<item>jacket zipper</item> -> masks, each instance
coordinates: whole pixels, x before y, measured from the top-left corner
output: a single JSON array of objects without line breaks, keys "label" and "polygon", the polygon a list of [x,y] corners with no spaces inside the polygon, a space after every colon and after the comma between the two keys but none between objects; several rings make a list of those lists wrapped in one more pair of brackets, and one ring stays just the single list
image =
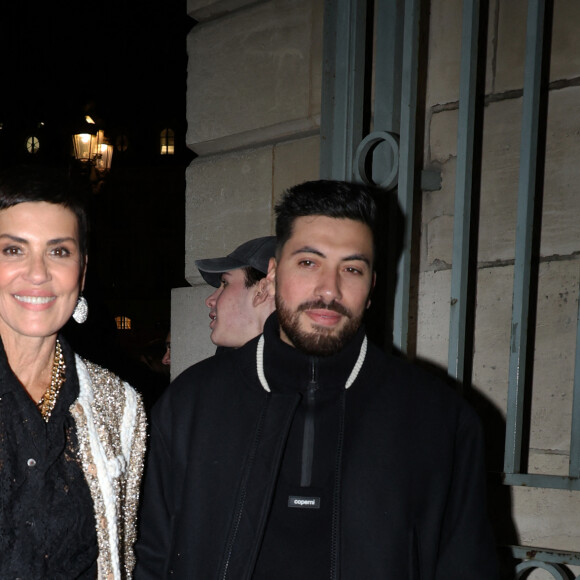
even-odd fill
[{"label": "jacket zipper", "polygon": [[314,451],[315,429],[315,423],[314,412],[316,396],[316,391],[318,390],[317,373],[317,359],[311,356],[311,375],[306,394],[306,407],[304,423],[301,475],[300,487],[310,487],[312,478],[312,472]]},{"label": "jacket zipper", "polygon": [[259,444],[262,437],[262,432],[266,414],[270,401],[270,396],[267,396],[261,412],[254,436],[250,451],[247,465],[244,471],[241,490],[234,517],[233,527],[226,545],[225,554],[225,558],[220,575],[220,580],[225,580],[228,576],[228,571],[233,550],[237,537],[240,523],[244,509],[247,496],[247,492],[248,478],[253,466]]}]

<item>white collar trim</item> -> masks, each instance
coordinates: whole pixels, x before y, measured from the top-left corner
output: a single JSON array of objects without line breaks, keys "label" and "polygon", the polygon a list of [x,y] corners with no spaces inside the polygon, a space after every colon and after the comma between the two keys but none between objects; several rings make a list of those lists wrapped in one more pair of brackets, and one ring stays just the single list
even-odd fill
[{"label": "white collar trim", "polygon": [[[259,339],[256,352],[256,361],[258,377],[262,386],[266,392],[272,392],[265,376],[263,360],[264,356],[264,349],[265,341],[263,333]],[[355,381],[361,369],[366,357],[368,340],[365,334],[362,343],[358,358],[345,384],[345,389],[348,389]]]}]

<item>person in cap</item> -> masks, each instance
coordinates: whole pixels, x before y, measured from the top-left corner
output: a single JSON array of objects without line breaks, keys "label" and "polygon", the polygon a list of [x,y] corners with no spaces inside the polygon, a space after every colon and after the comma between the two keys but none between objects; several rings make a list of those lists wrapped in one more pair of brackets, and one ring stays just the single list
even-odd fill
[{"label": "person in cap", "polygon": [[264,323],[275,308],[274,300],[266,288],[267,282],[266,277],[269,261],[274,256],[276,243],[274,235],[249,240],[241,245],[228,255],[224,257],[197,260],[195,263],[205,281],[216,289],[207,298],[205,302],[209,309],[211,340],[216,346],[238,348],[262,332]]}]

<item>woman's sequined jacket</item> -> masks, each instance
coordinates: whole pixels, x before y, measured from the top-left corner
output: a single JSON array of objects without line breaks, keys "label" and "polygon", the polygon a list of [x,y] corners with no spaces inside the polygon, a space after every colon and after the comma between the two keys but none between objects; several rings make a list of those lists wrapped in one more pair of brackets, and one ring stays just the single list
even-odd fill
[{"label": "woman's sequined jacket", "polygon": [[110,371],[76,356],[76,367],[80,387],[79,396],[70,409],[76,423],[79,451],[84,473],[89,486],[94,505],[99,552],[98,561],[99,578],[115,579],[130,578],[135,562],[133,547],[136,535],[136,521],[146,442],[146,418],[141,398],[134,389]]}]

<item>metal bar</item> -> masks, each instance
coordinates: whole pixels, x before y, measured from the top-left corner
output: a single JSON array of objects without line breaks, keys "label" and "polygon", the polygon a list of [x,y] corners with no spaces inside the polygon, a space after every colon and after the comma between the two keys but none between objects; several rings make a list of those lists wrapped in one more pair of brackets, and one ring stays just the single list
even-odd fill
[{"label": "metal bar", "polygon": [[563,476],[532,474],[505,473],[502,481],[507,485],[555,489],[574,491],[580,490],[580,478],[575,478]]},{"label": "metal bar", "polygon": [[463,13],[461,61],[459,104],[457,166],[456,177],[452,269],[448,358],[448,374],[463,384],[470,381],[471,377],[464,377],[465,358],[473,353],[465,353],[470,248],[472,235],[471,228],[471,205],[473,194],[473,170],[476,106],[477,74],[480,19],[480,0],[463,0]]},{"label": "metal bar", "polygon": [[524,84],[517,220],[510,352],[504,471],[508,473],[519,473],[521,469],[521,460],[523,413],[525,393],[528,327],[533,219],[535,208],[539,121],[544,25],[545,0],[529,0],[526,37],[525,77]]},{"label": "metal bar", "polygon": [[572,477],[580,477],[580,290],[579,293],[579,301],[577,317],[576,347],[574,381],[573,394],[572,421],[570,450],[570,460],[569,475]]},{"label": "metal bar", "polygon": [[366,17],[366,0],[325,0],[323,52],[323,69],[322,92],[320,166],[320,178],[351,181],[353,176],[353,159],[355,150],[362,137],[364,85]]},{"label": "metal bar", "polygon": [[377,0],[377,22],[375,78],[374,121],[374,129],[398,134],[400,130],[401,98],[401,59],[403,36],[403,13],[401,0]]},{"label": "metal bar", "polygon": [[[385,131],[396,135],[400,133],[401,101],[401,59],[403,39],[403,9],[401,0],[376,0],[377,18],[375,76],[374,120],[373,131]],[[380,144],[373,152],[372,179],[374,183],[383,183],[391,173],[394,165],[398,165],[398,159],[390,159]]]},{"label": "metal bar", "polygon": [[420,0],[405,0],[405,9],[403,43],[401,105],[401,127],[399,173],[398,201],[405,217],[405,228],[402,255],[399,261],[393,325],[393,343],[403,353],[407,353],[408,347],[409,309],[409,300],[411,276],[411,248],[413,213],[413,202],[415,186],[415,158],[417,91],[419,40]]},{"label": "metal bar", "polygon": [[554,564],[546,563],[534,560],[527,560],[518,564],[515,568],[515,580],[518,580],[529,577],[529,572],[533,570],[543,570],[549,573],[553,580],[569,580],[571,572],[565,567],[558,564]]},{"label": "metal bar", "polygon": [[549,563],[568,565],[580,565],[580,552],[576,552],[560,550],[552,550],[544,548],[529,546],[508,546],[513,558],[524,560],[534,560]]}]

